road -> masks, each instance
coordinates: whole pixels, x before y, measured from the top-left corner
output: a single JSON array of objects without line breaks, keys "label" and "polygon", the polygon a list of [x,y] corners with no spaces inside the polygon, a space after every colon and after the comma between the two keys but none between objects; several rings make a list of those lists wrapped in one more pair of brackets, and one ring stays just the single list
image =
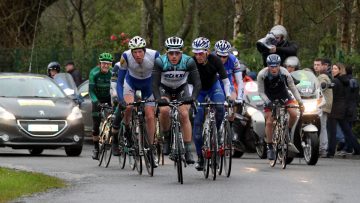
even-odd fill
[{"label": "road", "polygon": [[116,159],[112,159],[109,168],[98,167],[96,161],[91,160],[91,146],[86,144],[80,157],[66,157],[63,149],[53,150],[45,150],[42,156],[30,156],[26,150],[13,150],[9,148],[0,148],[0,166],[39,172],[65,179],[69,186],[64,189],[59,189],[16,200],[16,202],[124,202],[128,201],[139,202],[224,202],[358,202],[360,183],[360,161],[357,157],[349,159],[338,158],[332,159],[320,159],[316,166],[307,166],[303,160],[297,159],[284,170],[278,165],[273,168],[269,167],[267,160],[261,160],[254,154],[245,154],[243,158],[234,160],[230,178],[220,176],[214,181],[210,179],[204,179],[202,172],[195,171],[194,166],[188,166],[184,171],[184,185],[177,183],[176,171],[171,160],[165,159],[165,165],[157,168],[153,177],[149,177],[145,170],[141,176],[127,167],[121,170]]}]

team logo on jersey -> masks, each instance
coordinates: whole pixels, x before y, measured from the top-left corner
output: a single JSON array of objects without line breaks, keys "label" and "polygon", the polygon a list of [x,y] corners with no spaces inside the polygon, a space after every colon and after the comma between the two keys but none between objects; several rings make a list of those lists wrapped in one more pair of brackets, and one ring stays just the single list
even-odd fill
[{"label": "team logo on jersey", "polygon": [[126,61],[122,56],[120,60],[120,64],[122,67],[125,63],[126,65]]}]

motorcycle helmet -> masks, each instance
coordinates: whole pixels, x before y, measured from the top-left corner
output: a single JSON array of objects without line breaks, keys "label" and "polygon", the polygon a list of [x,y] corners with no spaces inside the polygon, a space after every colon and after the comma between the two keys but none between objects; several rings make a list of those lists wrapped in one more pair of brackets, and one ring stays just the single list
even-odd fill
[{"label": "motorcycle helmet", "polygon": [[300,64],[299,59],[295,56],[289,56],[291,57],[287,57],[284,62],[284,66],[290,66],[295,68],[295,70],[298,70],[300,68]]},{"label": "motorcycle helmet", "polygon": [[47,67],[47,72],[49,77],[51,77],[50,71],[52,70],[56,70],[58,74],[60,71],[60,64],[58,62],[54,61],[52,62],[50,62]]},{"label": "motorcycle helmet", "polygon": [[270,33],[274,34],[276,36],[283,36],[283,40],[287,40],[288,35],[287,32],[286,28],[284,26],[280,25],[275,25],[277,26],[272,27],[270,31]]}]

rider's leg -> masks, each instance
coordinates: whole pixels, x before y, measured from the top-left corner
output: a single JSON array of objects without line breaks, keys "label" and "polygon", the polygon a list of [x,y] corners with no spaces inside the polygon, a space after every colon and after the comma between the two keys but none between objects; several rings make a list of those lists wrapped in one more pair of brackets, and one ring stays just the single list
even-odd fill
[{"label": "rider's leg", "polygon": [[191,123],[189,117],[189,113],[190,105],[184,105],[179,107],[180,119],[180,121],[182,128],[181,130],[182,132],[184,143],[186,153],[185,156],[186,161],[188,164],[192,164],[196,162],[193,159],[191,152],[191,133],[192,135],[191,128]]},{"label": "rider's leg", "polygon": [[269,160],[273,160],[275,159],[275,155],[272,143],[273,143],[272,140],[273,134],[272,136],[273,130],[273,120],[272,113],[269,109],[265,109],[265,119],[266,123],[265,130],[267,146],[267,156]]},{"label": "rider's leg", "polygon": [[[202,155],[203,138],[202,137],[202,129],[204,117],[204,108],[200,106],[198,107],[197,108],[197,113],[195,116],[193,123],[193,133],[192,131],[195,146],[198,157],[201,157]],[[200,93],[197,99],[200,103],[205,101],[206,93],[205,91],[200,91]]]},{"label": "rider's leg", "polygon": [[145,120],[147,129],[147,133],[149,138],[149,143],[152,144],[154,143],[155,129],[155,117],[154,106],[145,106]]},{"label": "rider's leg", "polygon": [[115,117],[112,126],[111,130],[112,142],[112,152],[114,156],[119,156],[121,152],[120,153],[118,138],[119,131],[121,120],[122,120],[121,111],[118,106],[115,111]]},{"label": "rider's leg", "polygon": [[[213,86],[210,91],[210,99],[212,102],[219,103],[224,103],[225,101],[225,96],[218,80]],[[219,130],[221,124],[224,117],[225,112],[224,105],[218,105],[214,108],[216,108],[216,112],[215,116],[217,129]]]},{"label": "rider's leg", "polygon": [[[170,107],[166,106],[162,106],[164,107],[159,107],[159,112],[160,112],[159,116],[160,128],[160,135],[164,138],[163,145],[163,152],[166,156],[167,155],[170,153],[170,114]],[[169,99],[166,97],[161,97],[164,98]]]},{"label": "rider's leg", "polygon": [[99,128],[101,120],[99,113],[100,110],[98,106],[94,103],[92,103],[92,115],[93,123],[92,136],[94,147],[92,158],[94,159],[98,159],[99,149]]}]

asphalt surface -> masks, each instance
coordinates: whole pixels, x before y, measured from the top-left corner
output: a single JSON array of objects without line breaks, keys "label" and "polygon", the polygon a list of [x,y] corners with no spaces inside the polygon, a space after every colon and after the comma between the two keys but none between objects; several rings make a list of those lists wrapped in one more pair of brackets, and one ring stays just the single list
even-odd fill
[{"label": "asphalt surface", "polygon": [[234,202],[358,202],[360,183],[360,162],[359,157],[327,159],[320,159],[316,166],[307,166],[303,160],[296,158],[293,163],[284,170],[277,164],[273,169],[269,166],[268,161],[259,159],[255,154],[246,154],[240,159],[234,159],[230,179],[220,175],[214,182],[211,178],[205,179],[202,172],[196,171],[193,165],[184,168],[184,184],[182,185],[177,182],[176,170],[174,168],[173,162],[166,158],[165,165],[155,169],[154,177],[149,177],[145,170],[141,176],[127,166],[122,171],[118,165],[118,159],[112,158],[109,168],[98,167],[96,162],[91,159],[91,146],[86,144],[80,157],[67,157],[63,149],[53,150],[45,150],[41,156],[30,156],[26,150],[13,150],[9,148],[0,148],[0,166],[44,173],[64,179],[68,182],[68,187],[54,190],[19,199],[13,202],[124,202],[128,201],[137,202]]}]

